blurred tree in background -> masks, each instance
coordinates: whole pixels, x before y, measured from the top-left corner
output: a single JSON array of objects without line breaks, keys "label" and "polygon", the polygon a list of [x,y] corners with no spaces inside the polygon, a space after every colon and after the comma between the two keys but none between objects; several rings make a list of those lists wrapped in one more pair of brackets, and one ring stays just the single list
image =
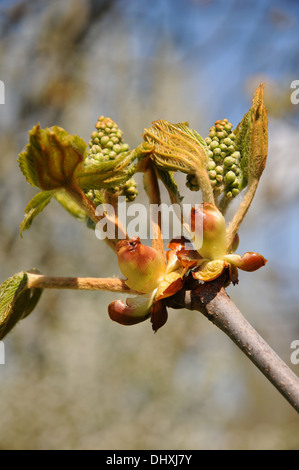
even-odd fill
[{"label": "blurred tree in background", "polygon": [[[17,156],[27,142],[29,130],[39,121],[42,127],[57,125],[87,140],[99,115],[111,116],[124,132],[126,141],[133,147],[140,143],[143,130],[155,119],[165,119],[171,122],[187,121],[205,137],[216,119],[228,118],[235,126],[247,110],[254,89],[260,81],[265,81],[270,135],[268,163],[254,202],[242,227],[240,252],[250,249],[262,253],[269,261],[267,267],[252,276],[240,272],[240,286],[229,288],[228,292],[246,317],[298,376],[298,366],[290,364],[291,342],[299,338],[298,293],[299,168],[298,161],[299,135],[299,105],[290,104],[291,81],[299,78],[299,45],[295,35],[299,25],[299,4],[291,0],[285,1],[155,0],[84,0],[51,1],[0,1],[0,79],[5,83],[5,105],[0,105],[1,141],[0,176],[0,269],[1,281],[23,268],[35,266],[48,275],[104,277],[119,273],[116,261],[90,230],[67,215],[59,205],[54,203],[45,209],[47,216],[36,220],[30,232],[19,238],[19,227],[25,205],[36,192],[24,182],[17,163]],[[46,291],[35,313],[5,339],[6,364],[0,366],[0,449],[297,449],[299,426],[295,412],[266,380],[223,334],[196,312],[171,311],[167,326],[154,336],[147,322],[128,329],[111,322],[107,314],[107,306],[115,297],[112,293]],[[198,202],[198,194],[184,191],[184,179],[178,177],[186,202]]]}]

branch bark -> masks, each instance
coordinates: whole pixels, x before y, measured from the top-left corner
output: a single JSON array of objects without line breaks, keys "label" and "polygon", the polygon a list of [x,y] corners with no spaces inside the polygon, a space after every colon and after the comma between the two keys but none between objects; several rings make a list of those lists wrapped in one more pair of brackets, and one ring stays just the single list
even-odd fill
[{"label": "branch bark", "polygon": [[203,284],[189,290],[183,290],[166,300],[169,307],[176,308],[185,308],[191,310],[196,310],[200,312],[204,315],[227,335],[255,365],[295,409],[299,414],[299,379],[294,373],[274,351],[252,326],[244,317],[227,294],[224,288],[225,283],[223,277],[215,281]]},{"label": "branch bark", "polygon": [[66,277],[46,276],[39,274],[26,273],[28,278],[27,283],[27,288],[36,288],[65,289],[92,290],[102,290],[114,292],[132,293],[136,293],[127,286],[124,279],[114,278],[94,278]]},{"label": "branch bark", "polygon": [[[156,169],[155,169],[150,160],[144,172],[143,182],[145,190],[149,199],[150,207],[151,218],[152,232],[152,247],[161,253],[163,257],[165,256],[164,245],[161,227],[162,222],[161,218],[161,214],[158,210],[158,207],[161,206],[161,201],[160,192]],[[157,208],[157,212],[153,211],[154,206]]]},{"label": "branch bark", "polygon": [[[227,294],[224,287],[228,284],[225,274],[214,281],[201,284],[193,280],[188,286],[188,279],[184,288],[176,294],[163,300],[167,306],[176,309],[186,309],[199,311],[226,334],[255,365],[295,409],[299,414],[299,379],[244,317]],[[104,290],[127,293],[138,293],[128,288],[123,279],[113,278],[80,278],[43,276],[39,274],[28,273],[28,288],[80,289],[85,290]]]}]

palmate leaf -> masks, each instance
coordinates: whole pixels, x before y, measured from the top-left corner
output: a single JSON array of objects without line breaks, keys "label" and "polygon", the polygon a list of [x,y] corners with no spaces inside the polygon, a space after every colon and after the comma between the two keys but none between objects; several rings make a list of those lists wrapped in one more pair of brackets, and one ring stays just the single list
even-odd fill
[{"label": "palmate leaf", "polygon": [[[9,278],[0,285],[0,340],[4,338],[11,329],[15,326],[17,322],[30,314],[39,300],[42,293],[42,289],[35,288],[27,289],[27,273],[23,271],[16,274]],[[35,269],[30,272],[37,272]]]},{"label": "palmate leaf", "polygon": [[208,149],[205,140],[194,130],[188,127],[188,123],[171,124],[169,121],[159,120],[154,122],[152,127],[144,130],[143,136],[145,141],[153,145],[152,159],[157,167],[165,171],[179,171],[189,174],[194,174],[202,191],[204,201],[214,203],[213,191],[207,171],[208,157]]},{"label": "palmate leaf", "polygon": [[172,203],[176,203],[180,204],[182,202],[183,198],[180,194],[178,186],[173,174],[173,172],[162,170],[161,168],[157,168],[158,175],[161,180],[165,186],[170,196],[171,200]]},{"label": "palmate leaf", "polygon": [[88,218],[85,212],[64,190],[60,190],[55,192],[54,197],[57,201],[69,214],[78,219],[84,221]]},{"label": "palmate leaf", "polygon": [[87,218],[86,214],[81,208],[62,188],[61,190],[47,191],[42,191],[35,195],[31,201],[29,202],[24,211],[25,215],[23,220],[20,225],[20,235],[22,236],[24,231],[30,229],[31,226],[36,216],[40,214],[43,210],[50,202],[52,198],[56,199],[63,208],[70,214],[74,217],[85,222]]},{"label": "palmate leaf", "polygon": [[159,120],[154,122],[152,127],[144,130],[144,139],[148,142],[154,145],[153,157],[156,164],[164,169],[172,171],[181,171],[187,173],[194,173],[201,168],[206,168],[208,160],[207,147],[206,143],[202,137],[195,131],[188,127],[188,123],[184,123],[172,124],[167,121]]},{"label": "palmate leaf", "polygon": [[20,153],[18,161],[21,169],[28,183],[45,191],[49,191],[62,188],[70,185],[73,181],[75,171],[79,164],[83,161],[86,145],[80,137],[71,135],[61,127],[54,126],[50,128],[42,129],[38,123],[29,133],[29,142],[24,151]]},{"label": "palmate leaf", "polygon": [[[135,149],[126,153],[118,155],[114,160],[106,161],[101,161],[90,164],[86,161],[84,165],[80,165],[76,171],[75,178],[78,183],[83,190],[98,189],[106,189],[115,187],[123,184],[131,178],[138,169],[138,163],[143,158],[147,157],[152,150],[152,146],[143,143]],[[136,160],[138,161],[135,165],[131,164]]]},{"label": "palmate leaf", "polygon": [[244,116],[242,120],[238,125],[234,132],[236,135],[236,146],[241,155],[240,165],[243,177],[242,187],[244,188],[250,179],[260,179],[266,164],[268,148],[268,120],[263,98],[263,92],[264,84],[261,84],[256,90],[252,101],[252,105],[248,112]]},{"label": "palmate leaf", "polygon": [[54,195],[53,191],[42,191],[37,194],[34,197],[28,204],[24,210],[25,214],[24,218],[20,225],[20,235],[22,236],[23,231],[29,229],[34,219],[49,203]]}]

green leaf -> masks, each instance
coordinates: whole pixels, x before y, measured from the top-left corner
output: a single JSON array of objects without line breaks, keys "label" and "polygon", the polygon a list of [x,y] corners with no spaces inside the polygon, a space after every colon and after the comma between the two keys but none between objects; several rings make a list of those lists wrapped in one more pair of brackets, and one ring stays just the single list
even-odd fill
[{"label": "green leaf", "polygon": [[79,164],[83,162],[86,145],[82,139],[77,136],[71,135],[62,128],[55,126],[41,130],[39,123],[29,132],[29,142],[24,151],[20,153],[18,161],[19,161],[20,168],[26,178],[27,182],[44,190],[49,191],[62,188],[70,185],[73,181],[75,171]]},{"label": "green leaf", "polygon": [[[0,285],[0,339],[1,341],[16,324],[20,320],[29,315],[35,307],[42,293],[42,289],[35,288],[29,289],[27,287],[27,273],[23,271],[16,274],[9,278]],[[32,270],[32,272],[37,272],[36,270]]]},{"label": "green leaf", "polygon": [[20,225],[20,235],[22,236],[23,231],[29,229],[34,219],[49,203],[54,194],[52,191],[42,191],[35,195],[33,199],[29,202],[25,209],[25,215],[23,220]]},{"label": "green leaf", "polygon": [[259,180],[262,174],[266,164],[268,148],[268,120],[263,98],[263,90],[264,86],[262,83],[256,90],[252,101],[252,105],[248,112],[244,116],[242,120],[234,131],[236,135],[236,146],[241,155],[240,165],[243,177],[242,188],[243,188],[247,185],[249,180],[255,179]]},{"label": "green leaf", "polygon": [[143,138],[154,146],[153,158],[156,164],[165,170],[175,171],[179,170],[185,173],[195,173],[200,168],[206,168],[208,160],[207,147],[206,143],[202,137],[195,131],[188,127],[187,123],[172,124],[167,121],[161,120],[154,122],[152,127],[145,130]]},{"label": "green leaf", "polygon": [[159,120],[154,122],[151,128],[145,129],[143,137],[146,141],[154,146],[152,157],[157,167],[169,171],[179,171],[189,174],[194,174],[202,191],[204,202],[214,203],[213,191],[207,170],[208,158],[208,148],[204,139],[194,130],[188,127],[188,123],[184,123],[172,124],[167,121]]},{"label": "green leaf", "polygon": [[84,165],[80,166],[76,174],[76,179],[83,190],[95,189],[95,190],[112,188],[123,184],[133,176],[137,170],[138,165],[131,165],[134,160],[140,160],[149,154],[152,148],[146,145],[142,144],[134,150],[121,154],[114,159],[109,161],[101,161],[94,163],[89,163],[88,158],[84,163]]},{"label": "green leaf", "polygon": [[159,177],[165,186],[169,194],[172,203],[176,203],[180,204],[184,198],[180,195],[178,186],[176,181],[172,172],[163,170],[159,168],[157,169],[158,175]]},{"label": "green leaf", "polygon": [[54,196],[56,200],[60,203],[62,207],[74,217],[80,220],[81,220],[85,221],[87,217],[86,213],[81,208],[64,190],[60,190],[56,192],[55,192]]}]

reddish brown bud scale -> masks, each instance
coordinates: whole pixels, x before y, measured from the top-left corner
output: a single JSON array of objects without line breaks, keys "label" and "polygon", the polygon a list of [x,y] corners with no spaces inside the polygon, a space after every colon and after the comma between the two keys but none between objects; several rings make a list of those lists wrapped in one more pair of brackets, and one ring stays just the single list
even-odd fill
[{"label": "reddish brown bud scale", "polygon": [[242,257],[240,261],[240,263],[235,263],[236,266],[245,271],[251,272],[256,270],[260,268],[266,264],[267,260],[261,255],[257,253],[251,252],[246,252]]},{"label": "reddish brown bud scale", "polygon": [[136,309],[134,306],[130,306],[125,304],[121,300],[117,300],[113,302],[108,306],[108,313],[111,320],[126,326],[134,325],[144,321],[149,317],[150,313],[147,313],[143,315],[136,315]]},{"label": "reddish brown bud scale", "polygon": [[241,257],[240,255],[234,254],[229,254],[224,257],[225,260],[240,269],[249,272],[256,271],[267,263],[267,260],[261,255],[257,253],[251,252],[247,252]]},{"label": "reddish brown bud scale", "polygon": [[152,328],[155,333],[156,333],[158,329],[162,327],[166,322],[168,318],[167,308],[163,302],[164,301],[158,301],[154,303],[151,313],[151,318]]}]

